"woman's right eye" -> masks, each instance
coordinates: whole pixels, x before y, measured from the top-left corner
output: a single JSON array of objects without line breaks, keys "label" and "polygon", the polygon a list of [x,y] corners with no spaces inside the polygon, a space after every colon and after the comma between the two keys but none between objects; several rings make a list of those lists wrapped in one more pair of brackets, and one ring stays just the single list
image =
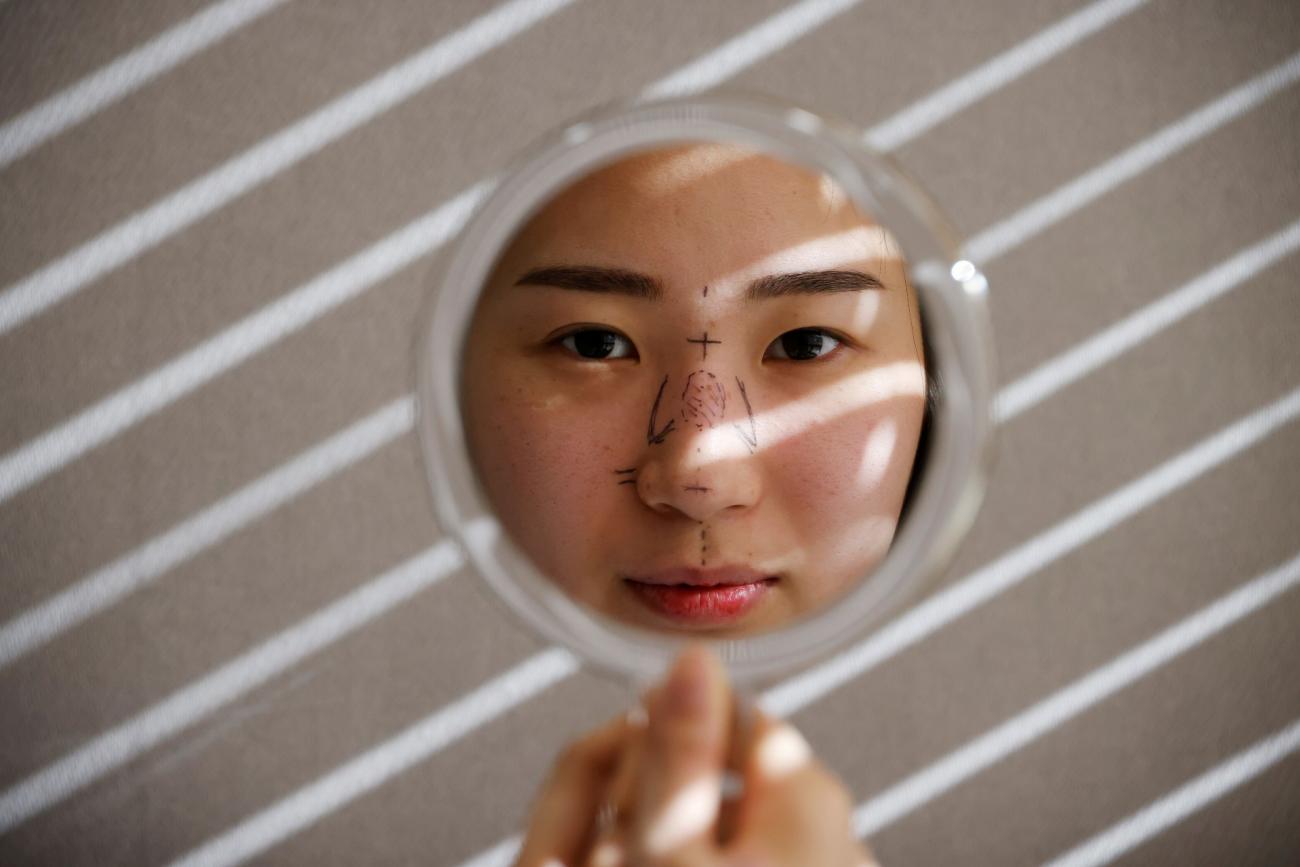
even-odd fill
[{"label": "woman's right eye", "polygon": [[593,360],[606,360],[630,357],[635,355],[631,342],[621,334],[604,329],[593,328],[572,332],[560,339],[559,343],[568,351],[580,357]]}]

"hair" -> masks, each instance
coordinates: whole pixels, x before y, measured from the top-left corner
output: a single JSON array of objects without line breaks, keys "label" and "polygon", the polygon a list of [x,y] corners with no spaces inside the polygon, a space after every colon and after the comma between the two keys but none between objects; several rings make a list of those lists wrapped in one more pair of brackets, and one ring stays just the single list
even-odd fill
[{"label": "hair", "polygon": [[927,332],[925,310],[920,306],[918,298],[918,313],[921,324],[921,344],[926,384],[926,397],[924,413],[911,473],[899,516],[899,525],[901,526],[909,512],[926,471],[928,465],[933,418],[942,393],[942,382],[936,371],[931,351],[931,343],[926,337]]}]

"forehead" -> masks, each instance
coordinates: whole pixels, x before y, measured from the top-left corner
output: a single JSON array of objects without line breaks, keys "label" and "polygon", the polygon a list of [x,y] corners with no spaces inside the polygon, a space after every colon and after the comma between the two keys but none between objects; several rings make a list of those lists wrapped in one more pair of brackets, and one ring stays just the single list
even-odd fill
[{"label": "forehead", "polygon": [[[743,273],[763,261],[823,239],[851,238],[852,244],[835,243],[841,263],[869,259],[880,252],[884,237],[874,220],[862,214],[834,183],[824,176],[773,157],[731,145],[710,143],[679,146],[630,157],[591,173],[557,195],[517,233],[498,266],[503,278],[539,264],[575,263],[624,268],[653,274],[669,285],[695,283]],[[832,267],[835,262],[822,262],[818,267]]]}]

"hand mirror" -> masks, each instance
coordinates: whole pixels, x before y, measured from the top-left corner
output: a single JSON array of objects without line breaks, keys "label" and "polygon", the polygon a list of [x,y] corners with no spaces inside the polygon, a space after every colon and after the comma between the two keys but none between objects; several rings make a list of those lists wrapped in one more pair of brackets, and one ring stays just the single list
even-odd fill
[{"label": "hand mirror", "polygon": [[769,679],[832,652],[865,631],[938,572],[974,518],[990,455],[992,371],[985,279],[959,252],[954,233],[916,185],[846,126],[759,97],[715,94],[617,105],[572,122],[537,146],[486,195],[442,260],[419,336],[417,369],[420,435],[437,519],[466,549],[479,575],[527,623],[592,663],[643,679],[658,675],[684,639],[708,639],[741,683]]}]

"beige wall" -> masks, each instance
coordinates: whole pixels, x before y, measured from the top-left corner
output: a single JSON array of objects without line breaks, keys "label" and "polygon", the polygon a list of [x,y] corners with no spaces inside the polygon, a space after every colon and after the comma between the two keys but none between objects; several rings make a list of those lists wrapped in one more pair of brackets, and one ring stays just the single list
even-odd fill
[{"label": "beige wall", "polygon": [[[401,399],[410,389],[410,327],[431,262],[427,252],[369,282],[333,270],[504,165],[520,145],[566,117],[654,82],[782,13],[788,1],[582,0],[557,10],[365,121],[237,190],[232,179],[267,163],[270,138],[493,9],[487,2],[299,2],[275,6],[0,165],[0,305],[32,313],[0,334],[0,629],[0,864],[165,864],[211,842],[212,863],[459,865],[514,832],[551,757],[563,743],[626,704],[623,688],[544,656],[520,676],[540,694],[476,720],[464,714],[507,693],[464,697],[546,649],[482,594],[467,570],[446,572],[434,556],[390,573],[438,543]],[[1300,425],[1267,410],[1300,387],[1300,263],[1292,236],[1280,248],[1252,249],[1300,219],[1300,87],[1259,77],[1300,50],[1300,6],[1293,3],[1154,0],[1084,36],[1076,19],[1043,60],[899,148],[898,154],[974,237],[1083,177],[1075,204],[987,262],[1004,384],[1015,381],[1247,250],[1247,269],[1195,304],[1002,426],[999,468],[981,517],[943,584],[1023,573],[1021,582],[797,712],[794,719],[861,802],[894,804],[895,785],[991,731],[1026,733],[1025,710],[1298,554]],[[1292,589],[1221,629],[1210,629],[1139,681],[1071,710],[1037,737],[883,827],[871,839],[883,864],[1030,864],[1060,854],[1300,718],[1300,597]],[[966,4],[861,0],[801,34],[790,21],[729,83],[775,94],[871,127],[1085,7],[1062,0]],[[10,148],[89,76],[160,34],[214,32],[203,3],[6,1],[0,11],[0,143]],[[1129,863],[1278,864],[1300,861],[1300,761],[1294,752],[1127,855]],[[1193,468],[1153,504],[1105,498],[1191,449]],[[364,623],[348,593],[421,585]],[[274,303],[334,289],[356,292],[297,321]],[[289,330],[237,364],[212,337],[246,348],[257,326],[293,322]],[[1244,84],[1240,113],[1194,114]],[[1009,553],[1044,552],[1039,567],[1018,573]],[[1156,159],[1109,163],[1145,141]],[[1192,119],[1176,149],[1157,132]],[[1063,549],[1061,529],[1092,528]],[[289,463],[345,429],[326,451]]]}]

